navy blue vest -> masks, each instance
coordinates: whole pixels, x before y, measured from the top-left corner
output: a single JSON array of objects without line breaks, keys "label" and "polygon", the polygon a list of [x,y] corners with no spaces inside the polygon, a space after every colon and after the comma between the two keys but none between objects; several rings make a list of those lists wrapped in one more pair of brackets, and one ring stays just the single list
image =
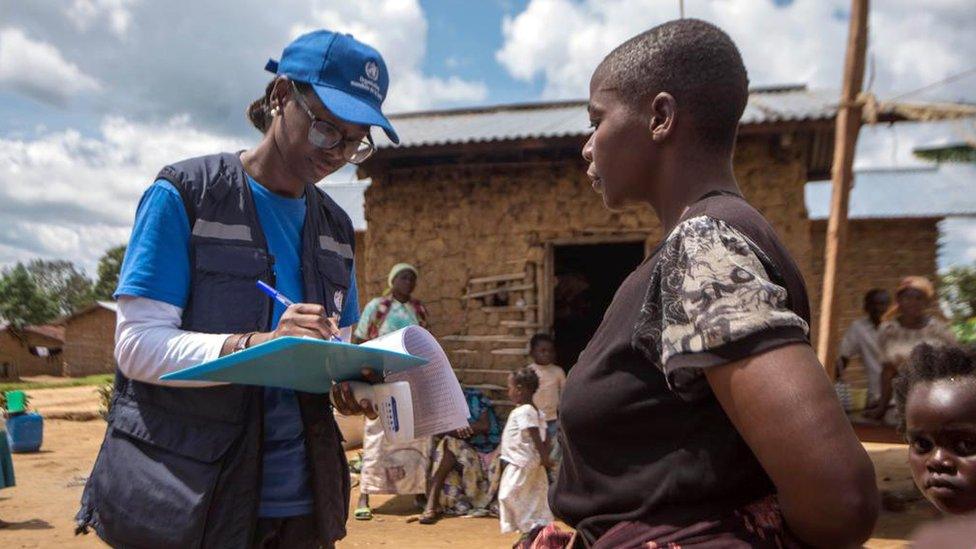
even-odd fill
[{"label": "navy blue vest", "polygon": [[[77,519],[80,532],[92,526],[101,538],[115,547],[246,547],[251,543],[260,499],[263,402],[261,388],[233,385],[202,388],[176,388],[130,380],[117,370],[114,395],[105,438],[85,489]],[[226,153],[187,160],[164,168],[157,177],[171,182],[181,195],[191,229],[191,290],[182,318],[182,330],[211,333],[241,333],[270,330],[272,300],[255,289],[257,279],[274,284],[273,258],[269,253],[239,155]],[[340,315],[349,287],[353,256],[354,232],[348,215],[321,190],[307,184],[301,265],[306,302],[322,304],[330,314]],[[326,548],[345,535],[350,486],[347,464],[327,395],[298,393],[320,541]]]}]

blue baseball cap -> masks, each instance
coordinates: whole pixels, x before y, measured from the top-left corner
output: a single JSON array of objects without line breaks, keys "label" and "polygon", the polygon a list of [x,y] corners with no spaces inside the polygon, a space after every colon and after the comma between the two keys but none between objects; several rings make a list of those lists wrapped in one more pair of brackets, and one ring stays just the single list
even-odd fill
[{"label": "blue baseball cap", "polygon": [[334,33],[326,30],[318,30],[300,36],[284,49],[280,62],[270,58],[265,67],[267,71],[311,85],[321,101],[337,117],[350,123],[382,127],[390,140],[395,144],[399,144],[399,138],[388,119],[382,113],[381,106],[386,96],[389,85],[389,76],[385,62],[377,50],[356,40],[349,34]]}]

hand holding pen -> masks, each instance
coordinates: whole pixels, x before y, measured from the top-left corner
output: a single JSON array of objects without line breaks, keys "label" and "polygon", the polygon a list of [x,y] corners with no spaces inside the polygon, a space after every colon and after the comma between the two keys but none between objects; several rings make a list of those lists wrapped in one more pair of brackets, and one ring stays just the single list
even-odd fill
[{"label": "hand holding pen", "polygon": [[263,334],[255,334],[249,346],[255,345],[274,338],[288,336],[309,337],[336,341],[340,340],[337,318],[325,316],[326,311],[324,307],[318,304],[300,303],[295,303],[274,288],[262,281],[258,281],[257,286],[268,295],[287,308],[282,315],[274,332]]},{"label": "hand holding pen", "polygon": [[[274,338],[286,336],[303,336],[336,341],[340,341],[336,317],[325,317],[325,308],[318,304],[295,303],[274,288],[259,280],[256,285],[265,293],[286,307],[274,332],[253,334],[251,344],[252,346]],[[343,382],[334,385],[331,392],[331,400],[339,412],[345,415],[354,415],[363,414],[372,420],[378,416],[369,400],[364,399],[357,402],[349,383]],[[378,374],[369,368],[364,368],[362,372],[365,380],[370,383],[376,383],[380,381]]]}]

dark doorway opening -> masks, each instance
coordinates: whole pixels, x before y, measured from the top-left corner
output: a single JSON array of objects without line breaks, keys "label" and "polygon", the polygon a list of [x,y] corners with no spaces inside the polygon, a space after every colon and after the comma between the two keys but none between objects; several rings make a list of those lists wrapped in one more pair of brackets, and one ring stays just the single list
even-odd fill
[{"label": "dark doorway opening", "polygon": [[644,242],[627,242],[575,245],[558,245],[554,247],[553,327],[556,345],[557,363],[568,371],[572,367],[598,327],[608,306],[621,283],[643,260],[645,248]]}]

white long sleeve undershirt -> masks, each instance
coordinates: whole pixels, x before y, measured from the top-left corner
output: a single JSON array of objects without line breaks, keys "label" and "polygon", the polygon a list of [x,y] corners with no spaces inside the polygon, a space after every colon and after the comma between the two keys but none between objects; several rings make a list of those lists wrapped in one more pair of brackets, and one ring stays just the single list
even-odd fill
[{"label": "white long sleeve undershirt", "polygon": [[[218,358],[225,341],[232,334],[214,334],[186,331],[179,328],[182,321],[182,309],[168,303],[143,297],[120,296],[117,305],[117,316],[115,357],[122,373],[128,378],[152,384],[180,387],[203,387],[219,385],[223,383],[186,381],[162,381],[158,379],[163,375]],[[351,326],[340,329],[342,341],[349,341],[351,334]]]},{"label": "white long sleeve undershirt", "polygon": [[117,316],[115,357],[122,373],[128,378],[153,384],[182,387],[202,387],[220,385],[222,383],[179,381],[162,381],[158,379],[163,375],[218,358],[225,341],[230,334],[213,334],[185,331],[179,328],[182,321],[182,309],[168,303],[143,297],[120,296],[117,305]]}]

